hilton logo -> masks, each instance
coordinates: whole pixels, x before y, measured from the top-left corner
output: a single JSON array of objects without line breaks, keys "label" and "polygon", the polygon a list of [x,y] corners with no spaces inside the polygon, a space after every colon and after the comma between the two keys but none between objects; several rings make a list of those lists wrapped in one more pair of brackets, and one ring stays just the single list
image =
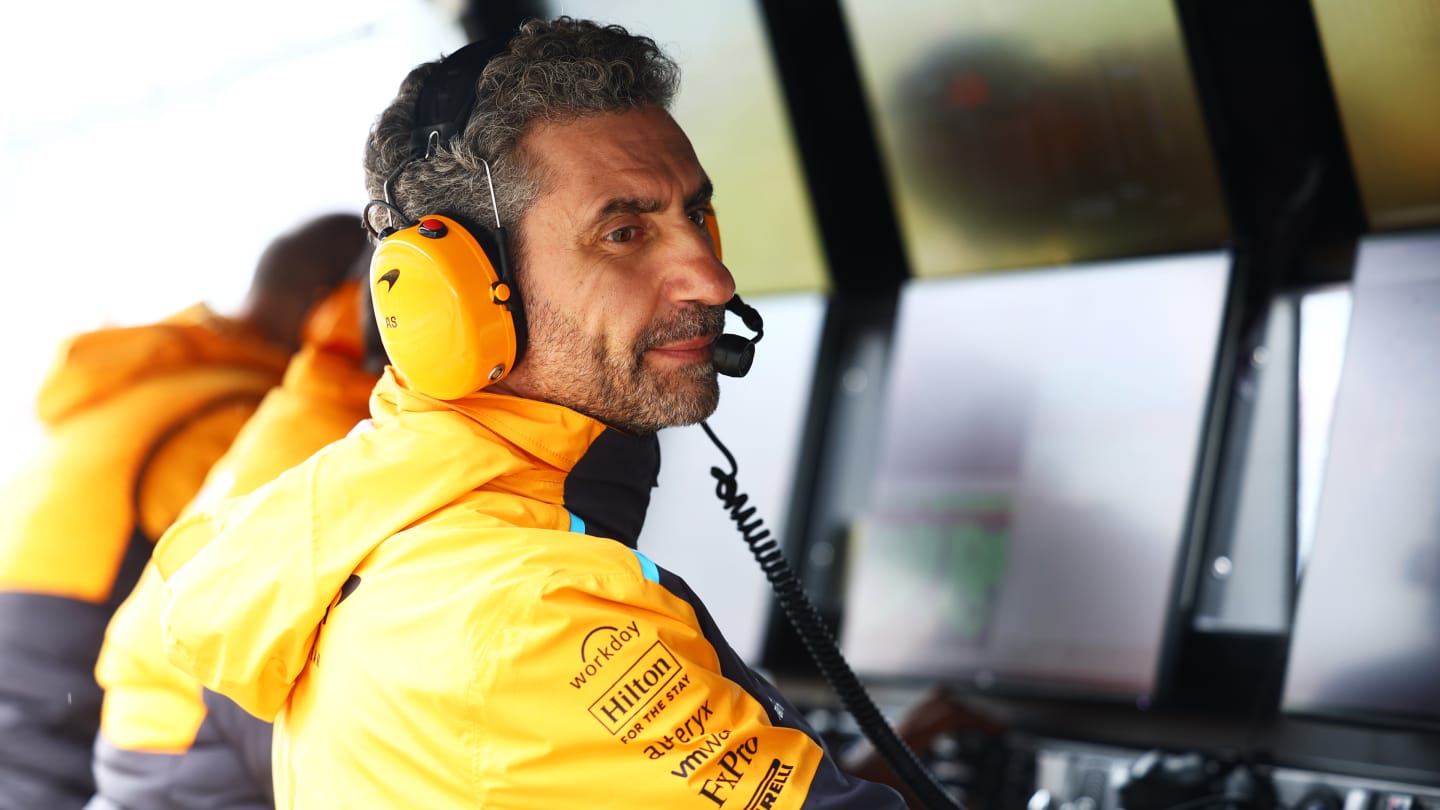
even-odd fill
[{"label": "hilton logo", "polygon": [[596,701],[589,708],[589,713],[613,735],[621,730],[628,719],[637,714],[663,693],[664,687],[682,672],[683,667],[663,643],[657,641]]}]

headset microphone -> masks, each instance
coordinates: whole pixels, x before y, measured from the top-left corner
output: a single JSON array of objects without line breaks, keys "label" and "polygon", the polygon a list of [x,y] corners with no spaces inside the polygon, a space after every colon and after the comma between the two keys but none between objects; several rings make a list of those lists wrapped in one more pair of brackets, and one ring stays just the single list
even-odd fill
[{"label": "headset microphone", "polygon": [[757,310],[745,304],[737,293],[726,305],[726,310],[739,316],[746,327],[756,333],[754,337],[748,339],[738,335],[722,334],[715,342],[713,348],[713,363],[717,372],[732,377],[742,377],[747,374],[753,361],[755,344],[759,342],[763,336],[763,321]]}]

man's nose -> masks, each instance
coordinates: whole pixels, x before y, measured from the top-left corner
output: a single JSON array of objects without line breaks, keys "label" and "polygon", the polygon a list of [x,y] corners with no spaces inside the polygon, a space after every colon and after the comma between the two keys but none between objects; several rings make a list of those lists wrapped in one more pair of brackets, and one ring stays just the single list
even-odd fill
[{"label": "man's nose", "polygon": [[698,229],[691,225],[689,235],[677,241],[673,276],[671,280],[672,296],[677,302],[694,302],[710,306],[726,304],[735,295],[735,284],[733,276],[717,255],[706,231],[702,228]]}]

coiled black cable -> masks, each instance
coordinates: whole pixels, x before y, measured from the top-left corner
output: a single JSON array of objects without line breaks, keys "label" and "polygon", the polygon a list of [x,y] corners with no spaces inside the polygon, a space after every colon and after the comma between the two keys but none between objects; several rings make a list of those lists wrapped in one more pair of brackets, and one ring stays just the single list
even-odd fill
[{"label": "coiled black cable", "polygon": [[716,492],[770,583],[780,605],[821,672],[868,739],[922,803],[933,810],[958,810],[962,807],[938,783],[905,742],[898,737],[845,660],[831,634],[762,520],[755,516],[756,508],[747,505],[748,495],[738,492],[736,460],[705,421],[700,426],[730,464],[730,472],[712,466],[711,473],[716,480]]}]

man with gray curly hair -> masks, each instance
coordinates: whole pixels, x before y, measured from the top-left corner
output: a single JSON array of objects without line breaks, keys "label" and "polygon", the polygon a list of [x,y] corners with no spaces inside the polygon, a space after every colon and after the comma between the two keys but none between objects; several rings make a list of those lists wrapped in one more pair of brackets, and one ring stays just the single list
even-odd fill
[{"label": "man with gray curly hair", "polygon": [[372,394],[370,423],[248,496],[191,515],[165,535],[154,559],[166,582],[164,629],[169,659],[261,719],[273,719],[276,799],[280,808],[577,808],[632,807],[902,808],[899,793],[845,774],[795,707],[738,657],[689,585],[635,548],[659,465],[657,429],[700,421],[718,405],[717,369],[743,374],[715,347],[736,286],[720,257],[710,180],[668,109],[679,70],[650,40],[617,27],[563,18],[526,23],[508,43],[477,43],[413,71],[371,132],[365,163],[377,249],[370,282],[391,365]]},{"label": "man with gray curly hair", "polygon": [[[704,362],[656,363],[676,353],[659,347],[719,333],[734,284],[711,248],[666,264],[675,278],[706,285],[664,320],[638,311],[652,322],[623,349],[584,332],[583,316],[611,321],[631,308],[608,298],[605,306],[579,306],[578,282],[632,299],[639,290],[628,284],[604,285],[604,279],[619,281],[618,266],[605,273],[584,274],[573,251],[584,240],[607,244],[611,253],[636,250],[648,233],[621,220],[626,216],[655,218],[659,198],[612,196],[612,167],[641,154],[678,165],[664,167],[685,188],[672,217],[701,225],[709,210],[711,186],[685,136],[666,111],[679,85],[679,69],[649,38],[628,36],[621,28],[573,23],[527,27],[506,51],[487,59],[475,91],[480,102],[453,138],[422,160],[413,159],[420,91],[441,67],[435,62],[417,67],[403,82],[396,100],[380,117],[366,146],[366,181],[372,199],[385,199],[387,180],[393,197],[408,212],[448,212],[476,224],[499,220],[506,226],[531,326],[526,362],[493,389],[569,406],[617,428],[650,433],[668,425],[693,424],[713,412],[719,394],[714,371]],[[616,224],[605,233],[570,234],[569,209],[585,193],[614,207],[607,222],[586,223],[593,228]],[[566,267],[557,280],[570,287],[550,295],[548,266]],[[697,259],[708,266],[687,274],[681,262]],[[644,367],[641,362],[647,349],[656,355]],[[704,228],[691,228],[690,236],[707,234]]]}]

